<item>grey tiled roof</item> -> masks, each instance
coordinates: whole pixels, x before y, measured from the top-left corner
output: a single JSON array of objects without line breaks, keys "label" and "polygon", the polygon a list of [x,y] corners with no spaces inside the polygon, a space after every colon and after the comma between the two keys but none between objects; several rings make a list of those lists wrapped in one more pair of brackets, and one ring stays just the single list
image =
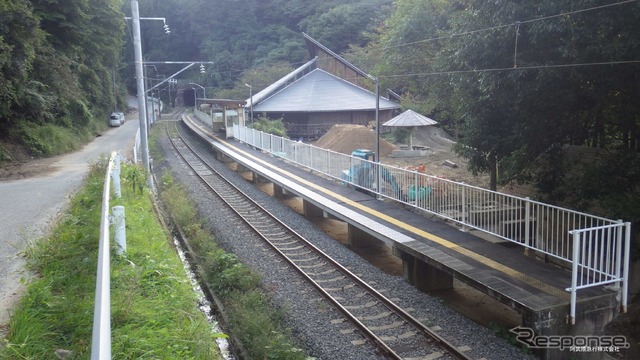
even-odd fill
[{"label": "grey tiled roof", "polygon": [[[260,103],[254,103],[254,112],[329,112],[363,110],[375,110],[376,104],[376,97],[374,93],[362,88],[320,69],[315,69],[303,77],[282,89],[261,99]],[[401,105],[380,97],[380,110],[399,109]]]},{"label": "grey tiled roof", "polygon": [[438,122],[434,120],[415,112],[412,110],[408,110],[386,122],[381,125],[385,126],[400,127],[406,127],[423,126],[434,125]]}]

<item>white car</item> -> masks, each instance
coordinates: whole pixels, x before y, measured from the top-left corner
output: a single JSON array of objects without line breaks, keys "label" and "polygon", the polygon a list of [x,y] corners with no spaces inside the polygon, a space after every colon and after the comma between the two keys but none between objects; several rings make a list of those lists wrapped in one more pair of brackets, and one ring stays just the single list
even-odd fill
[{"label": "white car", "polygon": [[114,112],[115,113],[111,113],[109,117],[109,126],[112,127],[119,127],[123,122],[119,114]]},{"label": "white car", "polygon": [[125,116],[124,113],[120,112],[118,112],[116,113],[120,116],[121,124],[121,125],[124,124],[126,119],[125,120]]},{"label": "white car", "polygon": [[125,115],[121,112],[114,112],[110,114],[109,119],[109,126],[113,127],[117,127],[125,123]]}]

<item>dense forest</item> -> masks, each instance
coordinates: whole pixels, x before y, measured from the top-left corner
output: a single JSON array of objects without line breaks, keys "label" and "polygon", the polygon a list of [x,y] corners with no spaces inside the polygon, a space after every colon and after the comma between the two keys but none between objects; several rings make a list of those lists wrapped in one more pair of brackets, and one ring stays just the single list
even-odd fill
[{"label": "dense forest", "polygon": [[[640,220],[640,161],[638,156],[640,131],[640,1],[593,0],[492,0],[139,0],[140,14],[144,17],[164,17],[172,32],[165,34],[159,21],[141,21],[145,61],[207,61],[206,72],[186,71],[180,81],[202,84],[214,97],[247,99],[249,82],[257,90],[309,59],[301,31],[306,33],[379,79],[382,85],[402,95],[404,109],[410,108],[439,121],[458,141],[456,151],[470,160],[472,171],[491,173],[491,187],[521,181],[537,185],[542,199],[629,220]],[[135,88],[131,26],[123,17],[131,15],[131,3],[118,0],[0,0],[0,136],[4,143],[20,141],[35,155],[51,155],[48,139],[52,126],[88,135],[103,125],[106,113],[124,106],[124,95]],[[180,69],[159,64],[148,70],[148,77],[163,78]],[[0,160],[13,157],[7,148],[0,148]]]},{"label": "dense forest", "polygon": [[[69,151],[89,139],[114,107],[123,105],[125,90],[115,91],[113,77],[119,63],[119,55],[123,43],[124,25],[119,0],[74,0],[62,1],[40,0],[0,0],[0,137],[3,144],[20,143],[34,156],[47,156],[62,151]],[[0,161],[13,159],[17,156],[3,145],[0,149]]]}]

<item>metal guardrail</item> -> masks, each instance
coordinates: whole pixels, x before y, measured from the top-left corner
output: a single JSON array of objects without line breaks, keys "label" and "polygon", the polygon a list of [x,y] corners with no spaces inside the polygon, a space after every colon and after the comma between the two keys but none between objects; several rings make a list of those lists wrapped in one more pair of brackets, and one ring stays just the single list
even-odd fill
[{"label": "metal guardrail", "polygon": [[[237,139],[269,153],[310,169],[327,177],[370,192],[378,197],[391,199],[413,208],[417,211],[432,214],[461,225],[463,230],[476,229],[549,256],[573,271],[573,278],[582,280],[570,288],[574,296],[577,289],[611,283],[620,289],[622,309],[626,312],[629,265],[630,223],[608,219],[523,198],[492,191],[439,177],[382,164],[264,133],[234,124],[233,134]],[[575,297],[572,297],[572,321],[575,316]]]},{"label": "metal guardrail", "polygon": [[102,360],[111,359],[111,325],[110,318],[111,314],[110,309],[110,254],[109,227],[110,223],[109,212],[109,208],[111,189],[111,177],[114,177],[114,188],[116,194],[119,194],[119,156],[117,152],[113,151],[110,156],[104,181],[102,201],[99,245],[94,312],[92,336],[91,357],[92,360]]}]

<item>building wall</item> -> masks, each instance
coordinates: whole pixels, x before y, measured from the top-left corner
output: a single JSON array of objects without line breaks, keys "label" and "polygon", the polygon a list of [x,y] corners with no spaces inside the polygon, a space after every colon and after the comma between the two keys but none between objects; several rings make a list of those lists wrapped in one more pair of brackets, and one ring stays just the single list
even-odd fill
[{"label": "building wall", "polygon": [[[293,113],[276,116],[283,118],[288,136],[292,138],[318,138],[323,135],[334,125],[338,124],[375,125],[375,111],[354,111],[352,112],[312,113]],[[379,115],[381,124],[382,123],[392,118],[392,110],[381,110]]]}]

